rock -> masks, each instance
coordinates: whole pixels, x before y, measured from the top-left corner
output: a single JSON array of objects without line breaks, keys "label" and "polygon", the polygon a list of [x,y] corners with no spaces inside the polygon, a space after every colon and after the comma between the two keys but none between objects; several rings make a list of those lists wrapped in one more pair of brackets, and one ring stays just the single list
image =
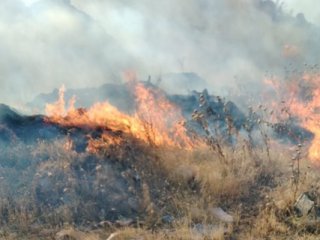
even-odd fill
[{"label": "rock", "polygon": [[222,209],[219,207],[217,208],[212,208],[209,210],[213,217],[217,219],[222,222],[227,223],[233,223],[234,219],[233,220],[233,216],[232,216],[227,213]]},{"label": "rock", "polygon": [[100,223],[99,221],[98,227],[103,227],[104,228],[108,227],[111,228],[112,227],[112,223],[109,221],[101,221]]},{"label": "rock", "polygon": [[116,223],[116,226],[121,227],[127,227],[134,223],[135,222],[131,219],[120,219],[122,220],[118,220],[114,223]]},{"label": "rock", "polygon": [[315,204],[314,201],[311,200],[307,194],[308,193],[302,193],[298,198],[294,206],[295,210],[297,211],[300,216],[307,216],[310,212],[312,208],[313,208]]},{"label": "rock", "polygon": [[161,219],[164,224],[172,224],[174,222],[175,218],[173,216],[169,215],[164,215]]}]

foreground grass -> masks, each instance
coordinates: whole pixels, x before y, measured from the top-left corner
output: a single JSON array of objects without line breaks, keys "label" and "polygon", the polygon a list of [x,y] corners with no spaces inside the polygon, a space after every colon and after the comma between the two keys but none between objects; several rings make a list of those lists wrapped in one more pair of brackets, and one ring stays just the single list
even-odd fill
[{"label": "foreground grass", "polygon": [[[239,141],[236,147],[222,147],[223,155],[206,146],[192,151],[160,147],[139,146],[138,150],[131,150],[130,154],[135,154],[134,159],[124,154],[123,149],[112,149],[120,157],[112,161],[121,161],[126,159],[124,164],[128,164],[139,173],[141,180],[140,206],[141,210],[128,224],[121,224],[96,217],[89,201],[82,204],[81,213],[73,213],[81,200],[75,197],[67,204],[46,210],[46,205],[37,205],[33,192],[40,174],[50,172],[57,181],[68,181],[72,193],[73,186],[78,186],[77,180],[71,173],[70,167],[82,160],[78,154],[65,148],[65,141],[60,141],[49,144],[42,142],[30,149],[22,145],[6,150],[7,156],[3,156],[1,171],[3,180],[1,187],[0,216],[2,229],[0,239],[67,239],[66,235],[71,239],[106,239],[114,232],[112,239],[237,239],[317,239],[318,224],[310,226],[308,219],[300,218],[294,215],[293,206],[296,199],[303,192],[312,192],[318,197],[319,181],[318,170],[309,164],[306,158],[299,159],[299,176],[296,176],[292,167],[292,153],[296,150],[278,145],[273,145],[271,150],[253,148],[245,141]],[[233,222],[224,222],[213,214],[211,209],[218,207],[233,216]],[[99,160],[110,155],[110,150],[99,153]],[[57,190],[49,194],[60,192],[61,186],[49,185]],[[103,176],[97,175],[100,184]],[[83,221],[75,221],[83,217]],[[19,194],[13,194],[17,189]],[[99,225],[99,220],[105,224]],[[52,199],[57,197],[51,194]]]}]

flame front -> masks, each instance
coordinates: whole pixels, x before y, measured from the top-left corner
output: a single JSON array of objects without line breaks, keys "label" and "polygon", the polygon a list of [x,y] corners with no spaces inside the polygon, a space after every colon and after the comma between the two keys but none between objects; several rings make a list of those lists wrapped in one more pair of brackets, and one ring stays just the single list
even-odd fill
[{"label": "flame front", "polygon": [[[290,79],[281,83],[276,79],[269,79],[265,81],[266,84],[273,87],[278,96],[278,101],[282,101],[285,102],[286,107],[278,107],[280,106],[278,102],[272,102],[271,105],[277,112],[277,118],[280,119],[288,118],[288,114],[298,120],[302,127],[313,133],[314,137],[308,149],[308,157],[311,162],[318,165],[320,164],[320,88],[317,86],[320,81],[320,76],[316,74],[305,74],[302,76],[294,76]],[[288,111],[285,115],[283,109],[287,109]]]},{"label": "flame front", "polygon": [[[183,123],[185,121],[179,109],[168,100],[163,92],[158,89],[145,87],[142,83],[134,83],[134,88],[136,103],[136,110],[135,114],[131,115],[122,112],[107,102],[97,103],[88,109],[78,109],[74,108],[75,98],[71,100],[67,109],[65,108],[64,91],[64,86],[59,90],[59,98],[57,102],[53,104],[46,104],[47,121],[58,124],[65,127],[79,127],[87,129],[93,129],[101,127],[111,130],[114,132],[121,131],[122,133],[129,134],[142,141],[156,145],[163,145],[191,149],[194,145],[193,140],[189,137]],[[109,142],[119,144],[119,139],[103,134],[102,138],[105,145]],[[90,140],[88,149],[93,152],[97,143],[95,139]]]},{"label": "flame front", "polygon": [[320,80],[319,76],[315,75],[306,75],[301,79],[308,84],[310,89],[307,89],[311,92],[303,98],[296,97],[292,100],[292,104],[290,106],[291,112],[295,114],[301,121],[303,126],[308,130],[314,134],[314,138],[310,146],[308,155],[310,160],[314,163],[319,164],[320,162],[320,102],[320,89],[316,87]]},{"label": "flame front", "polygon": [[185,121],[179,108],[168,101],[164,93],[156,89],[147,89],[143,84],[139,83],[135,85],[135,97],[137,101],[137,111],[135,119],[143,120],[145,129],[148,130],[148,137],[151,137],[154,143],[158,145],[166,144],[166,145],[183,147],[190,148],[194,145],[188,135],[187,137],[187,132],[183,124]]}]

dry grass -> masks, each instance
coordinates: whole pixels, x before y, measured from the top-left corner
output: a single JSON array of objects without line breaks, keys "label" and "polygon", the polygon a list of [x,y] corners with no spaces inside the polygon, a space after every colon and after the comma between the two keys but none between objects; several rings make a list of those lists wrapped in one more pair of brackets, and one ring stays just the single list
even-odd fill
[{"label": "dry grass", "polygon": [[[240,145],[238,148],[223,148],[227,161],[221,159],[218,155],[207,149],[203,149],[195,151],[187,151],[162,149],[158,152],[163,170],[167,173],[168,179],[176,189],[176,194],[172,194],[173,202],[168,204],[173,205],[176,211],[172,211],[172,206],[168,206],[168,211],[179,215],[179,220],[184,219],[184,225],[175,225],[173,231],[168,231],[172,234],[167,236],[166,230],[161,229],[159,233],[155,233],[141,239],[198,239],[189,231],[197,222],[205,225],[215,224],[219,227],[219,221],[213,218],[209,211],[211,207],[220,206],[233,215],[235,220],[232,229],[228,229],[218,236],[214,236],[220,231],[209,233],[205,239],[316,239],[313,231],[308,223],[308,219],[298,218],[293,211],[294,202],[302,192],[314,192],[317,196],[319,178],[317,169],[310,167],[307,159],[301,159],[300,169],[301,173],[298,183],[293,183],[292,179],[291,160],[290,150],[282,151],[283,146],[273,146],[276,150],[270,151],[268,158],[265,150],[249,150]],[[125,230],[126,235],[131,231]]]},{"label": "dry grass", "polygon": [[[317,239],[315,226],[310,226],[307,219],[295,217],[292,205],[300,193],[313,191],[318,196],[319,182],[318,169],[308,167],[308,159],[301,158],[300,175],[297,183],[292,183],[291,156],[292,151],[276,144],[268,146],[268,151],[264,148],[255,148],[243,140],[239,140],[237,145],[232,147],[222,144],[223,157],[208,146],[193,151],[161,147],[140,146],[139,144],[128,152],[128,148],[112,149],[115,158],[107,158],[118,166],[128,165],[140,175],[141,180],[139,221],[130,226],[118,227],[113,224],[100,228],[94,232],[82,232],[75,229],[69,239],[106,239],[111,233],[118,232],[113,239],[170,239],[175,240],[182,239]],[[82,204],[81,214],[75,215],[74,211],[81,201],[73,192],[80,186],[71,169],[75,166],[83,164],[88,156],[65,149],[65,140],[51,143],[40,142],[31,148],[19,145],[11,149],[6,149],[6,155],[2,160],[2,166],[0,173],[2,177],[0,206],[2,231],[0,235],[0,239],[22,239],[26,235],[30,239],[55,239],[57,232],[65,233],[71,229],[63,227],[67,224],[75,227],[92,226],[98,213],[91,206],[89,201]],[[59,197],[54,194],[68,189],[72,202],[58,206],[38,205],[34,195],[38,182],[42,179],[47,179],[48,175],[54,184],[49,186],[50,202]],[[209,211],[214,207],[220,207],[233,216],[234,220],[232,224],[223,223]],[[101,153],[93,163],[102,164],[110,150]],[[96,181],[100,184],[106,181],[101,173],[96,173]],[[172,222],[163,222],[164,215],[172,217]],[[84,219],[80,224],[75,223],[75,219],[80,217]],[[203,229],[197,231],[197,226]]]}]

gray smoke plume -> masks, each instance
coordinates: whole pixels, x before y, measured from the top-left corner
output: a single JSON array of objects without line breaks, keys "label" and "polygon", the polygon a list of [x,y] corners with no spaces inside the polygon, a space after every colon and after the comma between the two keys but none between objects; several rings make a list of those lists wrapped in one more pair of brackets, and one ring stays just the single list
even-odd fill
[{"label": "gray smoke plume", "polygon": [[[120,82],[123,71],[134,70],[142,79],[150,75],[154,78],[159,79],[168,73],[187,72],[194,72],[207,81],[199,87],[208,87],[210,91],[218,92],[225,87],[249,84],[259,85],[266,71],[280,74],[289,63],[292,67],[301,66],[304,62],[316,63],[319,52],[317,46],[320,30],[307,22],[302,14],[293,16],[283,10],[281,4],[268,0],[178,0],[148,1],[110,0],[106,1],[96,0],[39,0],[29,6],[18,0],[6,0],[0,2],[0,56],[0,101],[20,107],[40,92],[47,92],[64,84],[69,88],[76,88],[98,86],[107,82]],[[172,91],[185,91],[188,89],[175,89],[175,85],[167,82],[160,82],[164,88],[170,87]]]}]

